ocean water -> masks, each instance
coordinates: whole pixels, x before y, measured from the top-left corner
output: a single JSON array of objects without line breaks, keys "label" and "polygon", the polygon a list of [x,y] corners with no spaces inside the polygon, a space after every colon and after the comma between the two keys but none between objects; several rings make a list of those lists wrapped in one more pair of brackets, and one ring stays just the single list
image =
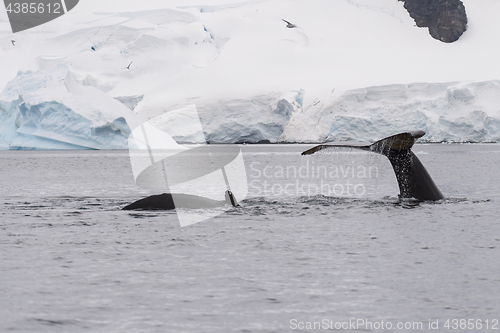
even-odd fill
[{"label": "ocean water", "polygon": [[337,151],[305,157],[299,154],[311,145],[242,145],[249,187],[248,199],[240,200],[242,208],[232,208],[220,216],[186,227],[180,227],[176,213],[164,211],[122,211],[121,207],[153,192],[135,186],[127,151],[0,151],[0,332],[304,332],[331,329],[335,331],[426,332],[438,325],[439,331],[468,332],[500,330],[500,193],[500,144],[416,144],[413,149],[447,198],[436,202],[399,201],[395,177],[385,157],[351,151]]}]

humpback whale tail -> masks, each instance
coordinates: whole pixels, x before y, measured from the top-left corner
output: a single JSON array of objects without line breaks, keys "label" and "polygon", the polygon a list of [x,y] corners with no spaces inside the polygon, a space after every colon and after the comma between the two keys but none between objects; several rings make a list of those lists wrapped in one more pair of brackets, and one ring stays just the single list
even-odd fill
[{"label": "humpback whale tail", "polygon": [[354,148],[381,154],[388,158],[394,170],[400,191],[400,198],[414,198],[420,200],[438,200],[444,197],[425,168],[417,157],[411,150],[413,145],[417,139],[425,135],[425,132],[421,130],[416,130],[398,134],[379,140],[372,144],[361,143],[357,142],[343,142],[320,145],[312,148],[303,152],[302,155],[309,155],[321,150],[336,147],[343,147]]}]

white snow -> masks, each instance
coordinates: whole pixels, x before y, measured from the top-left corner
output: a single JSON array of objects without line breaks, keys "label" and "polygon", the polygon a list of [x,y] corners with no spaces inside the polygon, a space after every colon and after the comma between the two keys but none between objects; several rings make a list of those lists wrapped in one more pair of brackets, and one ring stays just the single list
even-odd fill
[{"label": "white snow", "polygon": [[[198,109],[207,141],[229,142],[288,141],[313,142],[351,138],[373,140],[402,130],[418,128],[428,131],[425,139],[433,141],[498,141],[500,133],[499,97],[500,21],[495,17],[500,10],[500,2],[493,0],[464,0],[469,22],[468,29],[456,43],[446,44],[432,39],[425,28],[417,28],[399,0],[269,0],[241,2],[224,0],[188,0],[108,1],[86,0],[62,17],[35,28],[12,35],[5,10],[0,9],[0,105],[0,148],[44,148],[63,149],[84,147],[98,149],[127,148],[127,135],[139,122],[128,108],[148,119],[195,104]],[[158,124],[162,129],[173,132],[177,141],[197,142],[188,128],[183,132],[181,120],[171,115]],[[296,24],[298,28],[288,29],[282,18]]]}]

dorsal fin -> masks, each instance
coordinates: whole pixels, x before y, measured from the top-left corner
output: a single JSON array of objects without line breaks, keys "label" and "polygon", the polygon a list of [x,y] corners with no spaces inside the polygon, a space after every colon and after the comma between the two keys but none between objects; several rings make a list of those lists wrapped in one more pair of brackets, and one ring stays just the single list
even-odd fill
[{"label": "dorsal fin", "polygon": [[239,207],[240,206],[237,201],[235,197],[231,191],[230,190],[226,190],[225,195],[225,200],[226,204],[229,204],[235,207]]}]

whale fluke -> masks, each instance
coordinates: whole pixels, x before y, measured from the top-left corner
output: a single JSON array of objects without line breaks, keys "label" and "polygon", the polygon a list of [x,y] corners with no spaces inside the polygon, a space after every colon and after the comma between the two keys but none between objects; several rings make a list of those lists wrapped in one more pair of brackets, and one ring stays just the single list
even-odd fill
[{"label": "whale fluke", "polygon": [[303,152],[302,155],[309,155],[324,149],[339,147],[343,147],[354,148],[381,154],[388,158],[394,170],[400,191],[400,198],[414,198],[420,200],[438,200],[444,197],[425,168],[417,157],[411,150],[413,145],[417,139],[425,135],[425,131],[418,130],[398,134],[379,140],[372,144],[357,142],[342,142],[320,145],[312,148]]}]

